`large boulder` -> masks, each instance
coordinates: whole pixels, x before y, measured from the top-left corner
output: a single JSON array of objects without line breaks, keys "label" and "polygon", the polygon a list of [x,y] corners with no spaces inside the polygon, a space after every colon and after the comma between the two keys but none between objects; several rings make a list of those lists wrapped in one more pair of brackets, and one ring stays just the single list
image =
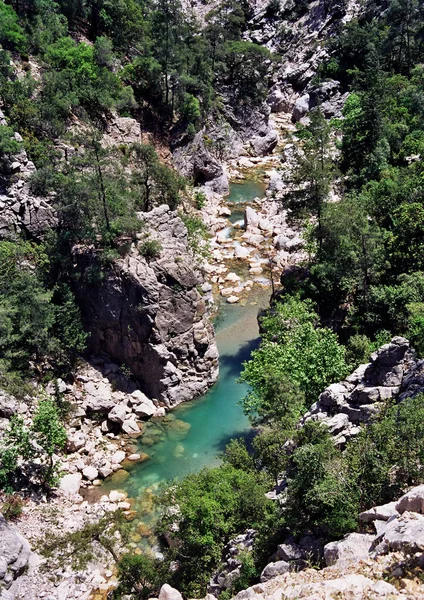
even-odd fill
[{"label": "large boulder", "polygon": [[281,560],[276,562],[268,564],[263,570],[260,577],[261,582],[265,582],[278,576],[278,575],[282,575],[290,571],[290,564],[285,561]]},{"label": "large boulder", "polygon": [[406,512],[397,519],[394,519],[388,523],[384,533],[384,537],[380,547],[387,552],[394,551],[400,551],[405,554],[424,553],[424,516],[411,512]]},{"label": "large boulder", "polygon": [[0,417],[5,418],[9,418],[18,412],[18,403],[16,399],[2,390],[0,390]]},{"label": "large boulder", "polygon": [[407,511],[424,514],[424,484],[419,486],[415,487],[399,499],[398,503],[391,503],[395,505],[395,509],[398,513],[402,514]]},{"label": "large boulder", "polygon": [[368,534],[353,533],[346,536],[343,540],[339,541],[331,542],[324,547],[324,557],[327,566],[355,561],[359,559],[368,557],[375,536]]},{"label": "large boulder", "polygon": [[274,130],[272,130],[264,136],[256,136],[252,138],[250,142],[252,147],[255,154],[259,156],[265,156],[270,153],[274,150],[278,143],[278,133]]},{"label": "large boulder", "polygon": [[159,595],[159,600],[183,600],[182,596],[180,592],[174,588],[172,588],[169,584],[165,584],[161,587]]},{"label": "large boulder", "polygon": [[68,474],[62,477],[59,486],[60,489],[67,494],[72,495],[78,494],[81,484],[82,476],[79,472],[74,474]]},{"label": "large boulder", "polygon": [[397,502],[392,502],[387,504],[379,506],[374,507],[366,511],[363,511],[359,516],[360,520],[365,523],[377,521],[387,521],[393,517],[397,517],[399,513],[397,509]]},{"label": "large boulder", "polygon": [[0,515],[0,592],[2,588],[8,589],[12,584],[13,580],[23,573],[27,566],[31,555],[31,550],[28,542],[9,525],[2,515]]},{"label": "large boulder", "polygon": [[292,121],[297,122],[301,120],[309,112],[310,106],[310,98],[309,94],[305,94],[297,100],[293,109],[292,116]]},{"label": "large boulder", "polygon": [[[106,354],[117,364],[124,364],[131,368],[133,378],[144,393],[169,407],[203,394],[216,380],[219,368],[213,327],[209,320],[208,308],[199,290],[204,280],[189,250],[186,227],[176,211],[171,211],[166,204],[139,216],[143,222],[140,226],[140,248],[133,247],[128,254],[105,271],[102,280],[95,283],[81,282],[76,291],[86,325],[91,333],[89,344],[92,355]],[[95,390],[87,390],[84,406],[88,411],[108,414],[116,403],[107,397],[107,393],[98,394]],[[143,242],[147,238],[160,242],[161,250],[156,257],[147,259],[142,254]],[[86,267],[97,260],[96,256],[84,253],[75,258]],[[145,409],[152,406],[146,401]]]}]

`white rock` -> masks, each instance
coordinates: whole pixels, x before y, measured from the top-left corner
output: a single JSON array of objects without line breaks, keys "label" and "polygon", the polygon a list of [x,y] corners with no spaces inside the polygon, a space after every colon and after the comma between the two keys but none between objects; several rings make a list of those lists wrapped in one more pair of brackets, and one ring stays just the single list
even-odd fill
[{"label": "white rock", "polygon": [[116,490],[112,490],[109,494],[109,499],[110,501],[115,503],[120,502],[125,500],[126,498],[127,497],[125,493],[120,492]]},{"label": "white rock", "polygon": [[231,296],[227,298],[226,302],[230,304],[234,304],[239,302],[240,301],[239,297],[235,296]]},{"label": "white rock", "polygon": [[174,588],[172,588],[169,584],[165,584],[161,587],[159,595],[159,600],[183,600],[182,596],[179,591]]},{"label": "white rock", "polygon": [[84,468],[82,472],[84,477],[90,481],[93,481],[97,479],[99,474],[97,469],[92,466],[88,466]]},{"label": "white rock", "polygon": [[112,464],[119,464],[123,462],[125,460],[126,454],[123,450],[117,450],[119,451],[115,452],[111,459]]},{"label": "white rock", "polygon": [[108,419],[113,422],[115,422],[121,424],[126,420],[127,410],[127,406],[124,404],[121,404],[117,405],[110,411],[108,415]]},{"label": "white rock", "polygon": [[240,259],[248,258],[251,253],[253,250],[253,248],[248,248],[242,246],[238,244],[234,246],[235,258]]},{"label": "white rock", "polygon": [[77,494],[81,485],[82,476],[79,472],[74,474],[70,474],[66,475],[61,479],[60,484],[60,489],[65,492],[72,495]]},{"label": "white rock", "polygon": [[397,512],[402,513],[406,511],[416,512],[417,513],[424,514],[424,485],[420,485],[412,489],[399,499],[395,506]]},{"label": "white rock", "polygon": [[231,272],[226,276],[225,281],[233,282],[237,282],[241,281],[241,277],[236,274],[237,273]]}]

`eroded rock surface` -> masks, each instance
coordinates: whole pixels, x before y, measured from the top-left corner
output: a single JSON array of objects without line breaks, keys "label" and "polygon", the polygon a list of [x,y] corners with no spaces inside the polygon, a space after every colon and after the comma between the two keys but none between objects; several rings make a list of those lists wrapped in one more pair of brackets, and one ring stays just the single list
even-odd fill
[{"label": "eroded rock surface", "polygon": [[[162,249],[157,257],[148,261],[142,256],[138,248],[133,247],[126,257],[116,262],[106,273],[102,281],[81,286],[77,292],[87,327],[91,331],[90,346],[93,353],[107,355],[120,365],[126,365],[149,398],[153,398],[171,407],[204,393],[218,376],[218,357],[213,328],[209,321],[208,311],[200,291],[203,279],[189,253],[186,228],[177,214],[164,205],[140,216],[144,223],[143,231],[140,235],[142,245],[148,231],[150,239],[159,240]],[[84,254],[77,259],[88,261],[94,260],[92,256]],[[108,404],[106,411],[113,407]]]},{"label": "eroded rock surface", "polygon": [[6,593],[3,597],[3,592],[12,586],[13,581],[23,573],[27,567],[31,554],[31,550],[28,542],[12,528],[0,514],[0,598],[7,598]]},{"label": "eroded rock surface", "polygon": [[419,388],[417,381],[421,378],[422,360],[417,363],[408,341],[401,337],[394,337],[390,343],[383,346],[372,355],[370,364],[362,365],[342,382],[330,385],[320,396],[318,402],[314,404],[302,419],[301,424],[311,419],[321,421],[327,425],[330,432],[335,436],[337,444],[342,445],[349,439],[358,433],[361,425],[369,421],[371,417],[377,413],[385,401],[410,396],[418,392]]}]

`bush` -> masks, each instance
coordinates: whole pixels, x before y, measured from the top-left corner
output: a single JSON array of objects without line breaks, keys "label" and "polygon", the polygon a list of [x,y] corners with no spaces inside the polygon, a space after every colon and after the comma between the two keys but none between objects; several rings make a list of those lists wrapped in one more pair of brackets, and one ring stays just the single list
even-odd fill
[{"label": "bush", "polygon": [[16,494],[7,494],[4,498],[2,506],[1,511],[6,520],[14,520],[20,517],[22,513],[23,507],[23,501],[21,497]]},{"label": "bush", "polygon": [[162,245],[158,240],[152,239],[145,239],[139,246],[139,250],[142,256],[147,260],[151,260],[155,259],[159,257],[162,250]]}]

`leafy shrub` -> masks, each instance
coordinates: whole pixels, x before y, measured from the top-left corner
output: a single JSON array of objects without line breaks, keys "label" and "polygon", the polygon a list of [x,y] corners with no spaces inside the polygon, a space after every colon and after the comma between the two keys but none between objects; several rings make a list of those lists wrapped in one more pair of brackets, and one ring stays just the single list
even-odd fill
[{"label": "leafy shrub", "polygon": [[162,245],[158,240],[152,239],[145,239],[139,246],[139,250],[142,256],[148,260],[152,260],[159,257],[162,250]]},{"label": "leafy shrub", "polygon": [[1,511],[6,520],[13,520],[17,519],[21,516],[23,508],[23,501],[21,497],[17,494],[6,494],[4,498],[2,506]]}]

